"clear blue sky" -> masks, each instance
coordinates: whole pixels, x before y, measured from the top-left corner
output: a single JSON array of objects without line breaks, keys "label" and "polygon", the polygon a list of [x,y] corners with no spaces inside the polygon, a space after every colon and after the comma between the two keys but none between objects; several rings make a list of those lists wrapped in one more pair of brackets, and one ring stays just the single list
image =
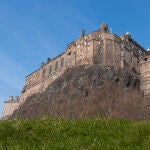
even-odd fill
[{"label": "clear blue sky", "polygon": [[20,95],[20,91],[23,86],[25,80],[25,76],[37,69],[43,61],[44,61],[49,57],[53,58],[54,57],[65,50],[67,44],[79,37],[82,29],[85,29],[87,34],[88,33],[98,29],[101,22],[106,22],[112,28],[112,32],[119,35],[128,31],[132,34],[132,37],[144,47],[146,48],[150,47],[150,42],[149,38],[150,34],[150,0],[0,0],[0,117],[2,113],[3,102],[8,99],[10,95]]}]

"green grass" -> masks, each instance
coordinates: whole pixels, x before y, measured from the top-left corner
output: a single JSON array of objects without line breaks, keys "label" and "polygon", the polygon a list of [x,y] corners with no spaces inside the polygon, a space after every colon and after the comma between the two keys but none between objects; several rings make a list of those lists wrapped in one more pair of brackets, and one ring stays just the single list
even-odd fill
[{"label": "green grass", "polygon": [[150,122],[136,122],[123,120],[91,119],[80,119],[76,120],[66,119],[49,119],[45,118],[40,120],[27,120],[5,121],[0,121],[0,150],[39,150],[59,149],[80,150],[91,150],[95,149],[102,150],[150,150]]}]

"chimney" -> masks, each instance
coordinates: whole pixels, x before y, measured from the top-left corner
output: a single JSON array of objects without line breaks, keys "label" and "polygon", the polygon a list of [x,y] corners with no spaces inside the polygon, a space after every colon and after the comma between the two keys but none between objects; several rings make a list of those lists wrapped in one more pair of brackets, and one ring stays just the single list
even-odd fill
[{"label": "chimney", "polygon": [[104,23],[101,23],[100,28],[102,32],[109,32],[108,27],[108,25]]},{"label": "chimney", "polygon": [[13,96],[10,96],[9,99],[9,101],[13,101]]},{"label": "chimney", "polygon": [[81,38],[84,39],[85,34],[85,30],[83,29],[81,34]]},{"label": "chimney", "polygon": [[16,102],[20,101],[19,100],[19,96],[16,96],[15,99]]}]

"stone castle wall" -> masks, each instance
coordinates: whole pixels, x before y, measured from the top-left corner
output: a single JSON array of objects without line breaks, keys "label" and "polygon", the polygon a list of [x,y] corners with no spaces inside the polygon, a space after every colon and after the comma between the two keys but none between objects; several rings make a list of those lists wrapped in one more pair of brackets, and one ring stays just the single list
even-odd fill
[{"label": "stone castle wall", "polygon": [[3,114],[3,118],[6,119],[7,119],[7,116],[9,116],[13,114],[14,110],[18,109],[19,105],[19,97],[18,96],[14,98],[11,96],[10,95],[10,99],[7,101],[5,101],[4,105]]},{"label": "stone castle wall", "polygon": [[144,94],[146,97],[150,97],[150,56],[147,56],[149,57],[145,57],[141,62],[140,65],[141,65],[140,69],[141,75],[140,74],[141,80],[141,90],[143,90]]},{"label": "stone castle wall", "polygon": [[140,68],[139,63],[142,57],[148,56],[146,50],[139,45],[133,40],[131,38],[131,34],[127,33],[121,36],[120,37],[116,35],[109,32],[108,30],[108,26],[104,24],[101,24],[101,29],[91,33],[92,34],[86,35],[85,36],[85,32],[83,29],[81,36],[76,40],[69,44],[66,49],[65,52],[53,59],[52,60],[48,59],[46,63],[42,65],[40,69],[34,72],[26,77],[26,83],[21,95],[21,103],[23,103],[27,97],[33,95],[31,94],[42,92],[57,78],[62,75],[67,68],[77,65],[90,64],[95,64],[107,67],[112,67],[116,68],[116,69],[120,67],[124,68],[125,67],[130,69],[130,70],[134,69],[134,71],[139,72],[140,72]]},{"label": "stone castle wall", "polygon": [[[120,68],[126,68],[139,74],[140,72],[140,61],[146,56],[148,56],[148,52],[132,39],[130,34],[128,33],[118,36],[109,32],[108,30],[108,26],[103,23],[102,23],[99,30],[93,32],[87,35],[85,35],[85,31],[83,29],[81,36],[77,39],[69,44],[68,45],[64,53],[61,54],[55,58],[51,60],[52,59],[47,59],[47,61],[44,65],[43,63],[40,68],[26,77],[25,85],[22,91],[20,99],[20,105],[23,104],[27,97],[28,97],[35,93],[39,93],[44,91],[54,80],[63,74],[66,70],[68,68],[78,65],[88,64],[99,65],[105,67],[112,67],[117,69]],[[144,81],[143,84],[145,84]],[[144,89],[146,88],[141,88]]]},{"label": "stone castle wall", "polygon": [[91,35],[85,36],[85,34],[83,30],[81,36],[81,37],[68,45],[66,50],[65,51],[65,52],[53,59],[52,60],[48,59],[48,61],[40,67],[40,69],[27,76],[24,88],[23,88],[20,100],[20,104],[21,104],[25,101],[28,96],[30,96],[35,93],[39,93],[44,91],[53,81],[64,73],[67,68],[77,65],[88,64],[92,64],[93,62],[93,38]]}]

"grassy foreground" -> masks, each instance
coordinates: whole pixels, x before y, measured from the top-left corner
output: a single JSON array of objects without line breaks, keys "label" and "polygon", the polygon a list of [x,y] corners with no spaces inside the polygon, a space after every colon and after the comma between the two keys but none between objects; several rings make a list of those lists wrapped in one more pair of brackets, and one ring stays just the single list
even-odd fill
[{"label": "grassy foreground", "polygon": [[80,119],[76,120],[66,119],[49,119],[45,118],[40,120],[27,120],[5,121],[0,121],[0,150],[34,150],[43,149],[41,150],[58,149],[67,149],[71,150],[76,149],[86,149],[93,150],[91,149],[106,150],[150,150],[150,122],[137,122],[122,120],[116,120],[94,119]]}]

